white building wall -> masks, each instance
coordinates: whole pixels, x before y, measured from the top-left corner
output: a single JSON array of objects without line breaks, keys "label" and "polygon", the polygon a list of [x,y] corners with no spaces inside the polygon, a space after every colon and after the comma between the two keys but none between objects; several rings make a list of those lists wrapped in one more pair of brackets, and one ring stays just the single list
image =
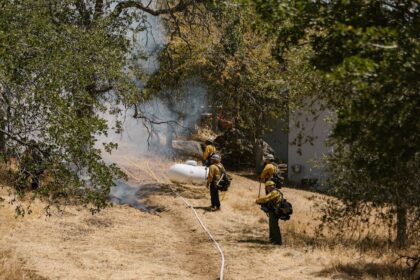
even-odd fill
[{"label": "white building wall", "polygon": [[[317,119],[313,121],[313,115],[305,111],[300,111],[290,115],[289,128],[289,133],[288,138],[289,142],[288,153],[288,180],[294,184],[302,184],[302,179],[318,179],[318,183],[324,181],[327,175],[319,165],[322,161],[323,156],[330,151],[325,142],[331,130],[329,125],[325,119],[329,117],[330,113],[326,112],[321,113]],[[300,147],[293,143],[300,133],[302,133],[302,144]],[[304,140],[308,137],[313,138],[312,143]],[[295,167],[300,167],[300,171],[297,170],[299,169]],[[301,154],[298,153],[300,149]]]}]

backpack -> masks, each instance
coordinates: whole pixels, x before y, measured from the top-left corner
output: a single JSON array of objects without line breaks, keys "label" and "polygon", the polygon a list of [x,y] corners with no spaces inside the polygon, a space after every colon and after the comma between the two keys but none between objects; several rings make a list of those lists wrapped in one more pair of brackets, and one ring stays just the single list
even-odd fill
[{"label": "backpack", "polygon": [[279,218],[279,219],[284,220],[289,220],[291,215],[293,214],[293,209],[292,204],[285,199],[283,198],[277,207],[275,207],[275,212]]},{"label": "backpack", "polygon": [[215,153],[212,153],[208,155],[207,160],[206,158],[203,162],[203,165],[206,167],[210,167],[211,165],[211,159],[210,161],[211,156]]},{"label": "backpack", "polygon": [[[290,217],[293,213],[293,209],[292,204],[285,199],[281,198],[280,202],[276,205],[274,203],[270,202],[261,205],[261,210],[262,210],[267,213],[272,212],[274,212],[278,218],[285,221],[290,219]],[[281,196],[283,197],[283,195],[280,191]]]},{"label": "backpack", "polygon": [[284,181],[282,177],[280,172],[278,171],[275,173],[274,174],[271,179],[275,184],[275,188],[278,189],[282,189],[280,188],[284,185]]},{"label": "backpack", "polygon": [[218,166],[217,166],[219,169],[221,173],[221,175],[219,179],[216,183],[216,185],[219,191],[227,191],[230,186],[232,179],[226,172],[227,171],[223,170],[225,169]]},{"label": "backpack", "polygon": [[281,189],[281,188],[284,184],[284,179],[282,176],[287,170],[287,165],[285,164],[280,164],[276,165],[276,171],[273,175],[271,179],[275,184],[275,186],[277,189]]}]

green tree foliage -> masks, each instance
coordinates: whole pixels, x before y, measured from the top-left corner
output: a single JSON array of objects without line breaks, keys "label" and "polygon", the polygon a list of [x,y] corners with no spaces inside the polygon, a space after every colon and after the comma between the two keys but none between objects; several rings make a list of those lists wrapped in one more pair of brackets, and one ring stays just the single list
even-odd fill
[{"label": "green tree foliage", "polygon": [[[117,104],[122,101],[128,102],[128,98],[136,93],[136,89],[123,70],[126,65],[126,55],[129,44],[123,35],[112,31],[106,22],[98,21],[89,25],[80,22],[82,18],[78,10],[71,5],[73,1],[64,1],[54,4],[49,1],[32,0],[28,1],[2,1],[0,24],[0,101],[3,124],[0,128],[5,140],[5,152],[7,156],[18,157],[20,166],[15,182],[19,194],[23,195],[28,189],[28,181],[41,180],[43,185],[35,191],[35,195],[46,197],[53,203],[77,202],[92,205],[92,210],[96,210],[107,205],[106,199],[114,178],[122,175],[114,165],[106,165],[101,158],[100,146],[96,145],[98,135],[106,135],[109,124],[98,114],[112,111],[117,113]],[[108,151],[115,146],[111,143],[103,143]],[[112,88],[113,94],[107,94]]]},{"label": "green tree foliage", "polygon": [[169,20],[165,23],[169,26],[176,24],[180,27],[182,36],[172,34],[171,40],[160,58],[160,69],[149,82],[148,87],[155,91],[180,87],[186,80],[197,80],[207,87],[209,91],[210,103],[214,106],[220,106],[225,118],[232,119],[236,128],[242,130],[253,143],[256,167],[261,163],[263,146],[262,137],[265,131],[269,129],[268,120],[275,118],[285,118],[287,114],[287,95],[284,90],[286,84],[277,70],[279,65],[271,55],[272,41],[253,30],[250,24],[254,15],[252,10],[242,10],[234,6],[214,6],[208,19],[206,28],[192,24],[179,18],[176,23]]},{"label": "green tree foliage", "polygon": [[[102,160],[100,148],[109,152],[117,146],[112,143],[99,143],[98,139],[104,139],[109,129],[121,130],[120,122],[108,123],[104,115],[119,116],[123,105],[130,106],[139,102],[143,97],[132,80],[142,74],[137,57],[142,54],[141,49],[132,38],[135,33],[150,28],[149,16],[167,15],[174,18],[179,11],[195,16],[195,6],[208,1],[197,0],[151,1],[146,4],[140,1],[86,0],[64,0],[60,1],[38,0],[0,0],[0,152],[6,157],[17,157],[19,161],[19,171],[15,178],[16,189],[21,196],[28,192],[31,179],[33,189],[41,180],[41,186],[32,192],[35,196],[41,196],[58,205],[76,202],[91,206],[93,212],[107,205],[107,196],[115,178],[123,175],[115,165],[108,165]],[[24,209],[18,207],[17,210],[23,213]]]},{"label": "green tree foliage", "polygon": [[[420,124],[418,120],[420,113],[420,43],[419,39],[420,11],[419,1],[389,1],[385,0],[365,1],[299,1],[252,0],[262,19],[261,27],[276,38],[274,53],[280,62],[284,62],[287,53],[290,49],[302,46],[311,46],[310,63],[323,72],[326,78],[338,89],[334,91],[318,92],[316,94],[336,116],[331,138],[334,150],[328,161],[332,175],[333,192],[344,204],[336,205],[334,215],[330,213],[327,219],[335,225],[340,221],[349,221],[349,216],[357,219],[376,213],[371,206],[368,211],[360,211],[365,205],[386,207],[387,211],[382,216],[389,226],[396,226],[396,240],[400,245],[406,243],[408,233],[412,240],[419,240],[419,210]],[[396,223],[393,217],[397,217]]]}]

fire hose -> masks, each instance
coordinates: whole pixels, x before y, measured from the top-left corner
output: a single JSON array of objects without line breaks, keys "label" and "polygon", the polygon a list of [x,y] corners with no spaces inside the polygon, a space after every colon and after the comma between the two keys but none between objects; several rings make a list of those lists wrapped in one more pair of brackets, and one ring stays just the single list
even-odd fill
[{"label": "fire hose", "polygon": [[[225,259],[223,251],[220,245],[213,236],[205,224],[201,219],[198,214],[194,208],[188,201],[188,200],[181,196],[177,191],[172,188],[170,184],[167,184],[167,185],[173,193],[183,201],[186,206],[192,210],[196,218],[201,226],[213,242],[215,247],[219,252],[221,257],[221,265],[219,277],[220,280],[223,280],[224,274]],[[147,169],[147,173],[159,183],[161,184],[165,183],[160,180],[159,179],[151,169],[147,160],[146,163]],[[127,170],[123,168],[122,168],[124,172],[133,178],[138,181],[142,181],[130,172],[127,172]],[[126,160],[130,162],[134,165],[138,166],[136,163],[128,159]]]}]

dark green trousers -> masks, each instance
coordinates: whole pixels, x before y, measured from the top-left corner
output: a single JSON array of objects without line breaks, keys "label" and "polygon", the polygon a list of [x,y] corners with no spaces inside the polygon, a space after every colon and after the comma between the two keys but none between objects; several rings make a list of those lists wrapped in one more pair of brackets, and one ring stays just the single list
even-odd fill
[{"label": "dark green trousers", "polygon": [[210,187],[211,205],[213,207],[221,208],[220,207],[219,191],[215,183],[211,183]]},{"label": "dark green trousers", "polygon": [[269,238],[272,243],[280,245],[282,244],[282,239],[280,229],[278,222],[279,219],[277,215],[273,212],[269,212],[268,217],[269,215]]}]

